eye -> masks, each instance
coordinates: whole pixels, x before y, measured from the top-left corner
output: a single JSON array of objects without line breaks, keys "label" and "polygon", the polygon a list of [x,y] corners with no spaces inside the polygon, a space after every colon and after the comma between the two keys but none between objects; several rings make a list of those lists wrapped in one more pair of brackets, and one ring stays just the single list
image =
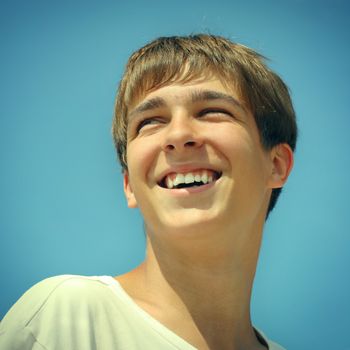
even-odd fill
[{"label": "eye", "polygon": [[150,127],[154,125],[157,125],[163,122],[161,120],[160,118],[153,117],[149,117],[151,118],[146,118],[142,120],[137,124],[137,128],[136,129],[137,133],[138,133],[143,129]]},{"label": "eye", "polygon": [[208,108],[201,110],[198,115],[199,117],[212,116],[226,116],[233,117],[233,114],[225,109],[219,108]]}]

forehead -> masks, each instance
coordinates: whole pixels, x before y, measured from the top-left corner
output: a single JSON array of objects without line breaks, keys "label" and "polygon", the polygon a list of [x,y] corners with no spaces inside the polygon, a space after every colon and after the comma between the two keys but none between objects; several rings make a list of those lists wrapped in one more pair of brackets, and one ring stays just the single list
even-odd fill
[{"label": "forehead", "polygon": [[129,107],[129,115],[138,112],[148,109],[154,109],[164,106],[168,101],[194,103],[204,101],[222,100],[234,104],[238,107],[245,109],[245,102],[241,95],[240,91],[234,83],[229,84],[227,81],[212,74],[209,76],[202,76],[185,81],[181,80],[178,80],[155,87],[147,91],[140,92],[133,100]]}]

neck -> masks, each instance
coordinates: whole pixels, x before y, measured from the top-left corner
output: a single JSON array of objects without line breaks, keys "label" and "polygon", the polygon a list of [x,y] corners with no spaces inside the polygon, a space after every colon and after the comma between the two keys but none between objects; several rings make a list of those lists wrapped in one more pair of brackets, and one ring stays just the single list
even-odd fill
[{"label": "neck", "polygon": [[[216,234],[215,240],[211,237],[209,243],[205,237],[201,240],[190,241],[174,239],[170,242],[163,238],[159,240],[151,232],[147,241],[147,257],[145,261],[145,275],[150,285],[157,284],[157,288],[161,287],[159,294],[160,298],[174,297],[165,293],[175,291],[182,300],[186,300],[187,306],[197,309],[208,305],[207,301],[211,300],[213,312],[219,307],[220,315],[231,313],[237,317],[249,313],[249,308],[251,292],[261,240],[261,235],[251,234],[251,239],[247,239],[247,234],[242,235],[222,236]],[[220,303],[226,311],[221,311]]]},{"label": "neck", "polygon": [[252,349],[259,348],[250,320],[250,302],[251,292],[261,240],[261,231],[227,235],[217,234],[214,241],[212,236],[210,244],[207,236],[200,240],[188,241],[181,239],[176,243],[174,238],[167,240],[163,238],[158,240],[156,235],[148,231],[147,250],[147,256],[145,262],[135,271],[142,286],[140,290],[144,291],[141,299],[154,306],[154,310],[165,310],[164,315],[162,311],[158,316],[164,324],[175,330],[185,338],[184,332],[174,320],[179,320],[188,328],[192,324],[193,330],[187,338],[192,340],[191,335],[198,339],[191,342],[201,345],[201,339],[210,348],[233,349]]}]

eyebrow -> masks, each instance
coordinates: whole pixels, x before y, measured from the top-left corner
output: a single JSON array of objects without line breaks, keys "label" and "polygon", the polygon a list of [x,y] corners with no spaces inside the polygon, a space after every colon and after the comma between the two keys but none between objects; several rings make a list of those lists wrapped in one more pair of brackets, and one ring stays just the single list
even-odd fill
[{"label": "eyebrow", "polygon": [[[204,101],[224,100],[232,105],[241,109],[244,111],[245,109],[241,103],[236,99],[230,95],[221,92],[210,90],[196,90],[191,93],[190,101],[193,103]],[[129,113],[129,119],[133,118],[137,114],[145,112],[166,106],[166,102],[164,98],[159,97],[155,97],[148,100],[142,103]]]},{"label": "eyebrow", "polygon": [[203,101],[218,100],[223,100],[244,110],[244,108],[240,102],[232,96],[231,95],[216,91],[210,90],[196,90],[192,92],[192,94],[191,99],[193,104],[194,103]]},{"label": "eyebrow", "polygon": [[134,109],[129,113],[129,119],[133,117],[134,115],[145,112],[151,110],[163,107],[167,104],[166,103],[164,99],[160,97],[156,97],[151,99],[150,99],[142,103]]}]

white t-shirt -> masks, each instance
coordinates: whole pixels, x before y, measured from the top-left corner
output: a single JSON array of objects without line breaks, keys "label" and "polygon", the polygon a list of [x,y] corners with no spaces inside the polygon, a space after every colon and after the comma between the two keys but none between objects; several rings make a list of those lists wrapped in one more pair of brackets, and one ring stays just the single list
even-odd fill
[{"label": "white t-shirt", "polygon": [[[136,304],[112,276],[100,276],[92,277],[69,275],[63,275],[46,279],[29,289],[16,303],[6,315],[0,324],[0,350],[7,350],[149,350],[172,350],[176,349],[187,350],[196,350],[193,346],[159,322]],[[258,337],[269,346],[269,350],[284,350],[279,345],[267,339],[263,333],[257,332]]]}]

